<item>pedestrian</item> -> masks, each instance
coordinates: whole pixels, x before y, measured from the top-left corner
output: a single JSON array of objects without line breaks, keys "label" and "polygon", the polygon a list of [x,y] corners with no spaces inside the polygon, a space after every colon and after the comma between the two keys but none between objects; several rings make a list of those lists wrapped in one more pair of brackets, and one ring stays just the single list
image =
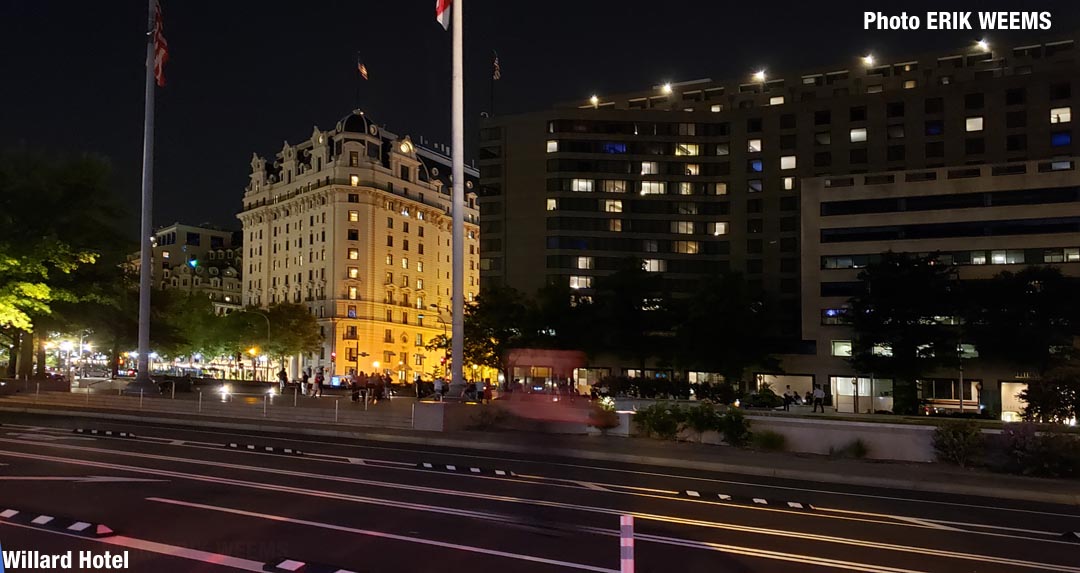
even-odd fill
[{"label": "pedestrian", "polygon": [[284,394],[288,383],[288,374],[283,366],[278,373],[278,378],[280,389],[280,394]]},{"label": "pedestrian", "polygon": [[790,406],[794,399],[792,389],[791,391],[790,385],[788,385],[783,395],[783,401],[784,405],[783,407],[785,411],[790,411]]},{"label": "pedestrian", "polygon": [[303,371],[299,384],[299,392],[306,395],[311,371],[309,367]]},{"label": "pedestrian", "polygon": [[418,401],[421,396],[421,377],[419,373],[414,375],[414,382],[413,380],[415,395]]},{"label": "pedestrian", "polygon": [[436,377],[434,383],[434,393],[436,401],[442,401],[443,389],[444,386],[442,377]]},{"label": "pedestrian", "polygon": [[812,392],[808,389],[805,394],[804,400],[803,404],[811,404],[813,399]]},{"label": "pedestrian", "polygon": [[312,397],[321,397],[322,393],[322,387],[324,380],[324,371],[322,367],[320,367],[316,374],[312,388]]},{"label": "pedestrian", "polygon": [[[359,379],[355,371],[356,370],[350,370],[348,377],[348,384],[352,402],[357,403],[360,401],[360,386]],[[360,375],[363,375],[362,371]]]},{"label": "pedestrian", "polygon": [[825,394],[821,386],[819,385],[815,385],[813,393],[813,404],[814,408],[812,413],[816,412],[819,407],[821,408],[821,413],[824,413],[824,408],[823,406]]}]

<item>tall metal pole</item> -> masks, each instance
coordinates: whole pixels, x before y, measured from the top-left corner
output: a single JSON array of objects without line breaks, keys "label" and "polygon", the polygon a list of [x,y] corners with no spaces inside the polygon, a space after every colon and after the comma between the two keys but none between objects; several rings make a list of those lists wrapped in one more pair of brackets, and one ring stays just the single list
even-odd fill
[{"label": "tall metal pole", "polygon": [[453,283],[452,292],[452,384],[463,385],[464,301],[464,191],[465,185],[464,162],[463,75],[463,27],[462,8],[463,0],[454,0],[452,4],[452,31],[453,53],[452,90],[452,238]]},{"label": "tall metal pole", "polygon": [[149,373],[151,292],[152,284],[152,202],[155,82],[154,73],[155,56],[154,52],[153,31],[155,23],[155,0],[148,0],[148,13],[145,80],[144,132],[140,242],[140,273],[137,371],[136,381],[128,386],[126,393],[149,392],[157,395],[161,391],[152,383]]}]

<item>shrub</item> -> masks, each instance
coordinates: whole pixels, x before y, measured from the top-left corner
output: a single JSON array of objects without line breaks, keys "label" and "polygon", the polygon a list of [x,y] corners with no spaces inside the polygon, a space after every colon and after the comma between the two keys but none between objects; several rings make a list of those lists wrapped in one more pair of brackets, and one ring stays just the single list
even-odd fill
[{"label": "shrub", "polygon": [[986,462],[989,468],[996,471],[1026,475],[1049,477],[1068,477],[1080,475],[1080,437],[1073,435],[1055,432],[1038,433],[1034,423],[1018,423],[1006,424],[1002,432],[990,441]]},{"label": "shrub", "polygon": [[711,403],[701,402],[694,406],[684,410],[684,427],[698,433],[700,440],[700,435],[711,430],[718,430],[720,423],[720,415]]},{"label": "shrub", "polygon": [[752,440],[754,445],[759,449],[767,451],[784,451],[786,448],[786,436],[780,433],[770,430],[765,430],[752,433]]},{"label": "shrub", "polygon": [[656,437],[660,439],[670,440],[675,438],[684,419],[684,415],[682,411],[677,405],[660,402],[638,411],[634,417],[635,421],[639,428],[645,435]]},{"label": "shrub", "polygon": [[698,400],[710,400],[715,403],[726,405],[732,404],[738,396],[735,387],[731,384],[723,382],[718,384],[704,383],[691,385]]},{"label": "shrub", "polygon": [[980,454],[983,446],[983,436],[977,423],[965,420],[966,421],[948,421],[939,426],[935,431],[933,437],[933,447],[939,459],[965,467]]},{"label": "shrub", "polygon": [[758,392],[750,395],[748,401],[750,407],[770,408],[775,408],[783,405],[784,401],[782,397],[778,395],[774,392],[769,384],[765,383],[759,388]]},{"label": "shrub", "polygon": [[492,430],[509,421],[510,416],[506,411],[501,408],[493,406],[482,406],[480,410],[475,415],[471,417],[472,424],[469,425],[469,429],[478,430]]},{"label": "shrub", "polygon": [[857,459],[863,459],[869,455],[870,448],[861,438],[857,438],[845,446],[838,448],[834,448],[830,447],[829,453],[830,457],[852,458]]},{"label": "shrub", "polygon": [[596,406],[590,413],[588,425],[598,429],[605,433],[606,431],[619,426],[620,422],[618,414],[613,410],[609,410],[601,406]]},{"label": "shrub", "polygon": [[731,408],[724,415],[720,417],[719,430],[727,444],[734,446],[743,446],[750,440],[750,424],[743,413],[741,409]]}]

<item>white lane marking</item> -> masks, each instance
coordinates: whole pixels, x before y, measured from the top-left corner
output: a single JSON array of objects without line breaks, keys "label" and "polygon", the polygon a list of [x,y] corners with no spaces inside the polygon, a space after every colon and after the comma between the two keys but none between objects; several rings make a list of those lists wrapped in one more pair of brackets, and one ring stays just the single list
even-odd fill
[{"label": "white lane marking", "polygon": [[186,441],[177,439],[174,439],[169,441],[170,446],[171,445],[184,445]]},{"label": "white lane marking", "polygon": [[123,536],[116,536],[97,538],[88,538],[83,536],[61,531],[43,530],[22,524],[0,521],[0,525],[15,527],[54,534],[73,538],[137,550],[141,550],[221,566],[225,566],[247,571],[264,572],[263,563],[231,556],[192,549]]},{"label": "white lane marking", "polygon": [[792,508],[801,509],[804,507],[801,503],[793,502],[788,502],[787,505]]},{"label": "white lane marking", "polygon": [[686,494],[691,497],[700,497],[700,496],[699,492],[690,490],[686,490]]},{"label": "white lane marking", "polygon": [[9,518],[18,514],[19,512],[20,511],[9,509],[7,509],[2,512],[0,512],[0,518]]},{"label": "white lane marking", "polygon": [[753,498],[753,503],[758,504],[764,505],[768,505],[768,501],[762,498]]},{"label": "white lane marking", "polygon": [[[700,477],[689,475],[673,474],[559,462],[542,461],[495,456],[457,453],[461,458],[518,462],[537,465],[583,469],[606,472],[689,480],[792,491],[817,493],[829,495],[866,498],[936,505],[1033,514],[1061,517],[1076,518],[1075,514],[1000,507],[895,496],[887,496],[812,488],[806,488]],[[444,451],[353,444],[323,440],[288,438],[274,435],[275,440],[327,445],[344,448],[378,450],[408,453],[421,456],[438,454],[445,455]],[[237,437],[235,436],[267,438],[261,434],[226,432],[188,428],[182,428],[186,432]],[[145,424],[139,424],[138,427],[176,431],[176,427]],[[878,487],[877,489],[894,491],[899,488]],[[800,481],[795,478],[773,478],[791,481]],[[623,463],[632,464],[631,462],[612,461],[612,463]],[[937,493],[930,491],[925,493],[932,494]]]},{"label": "white lane marking", "polygon": [[168,481],[166,480],[112,476],[0,476],[0,481],[70,481],[82,483],[99,483],[122,482],[153,482]]},{"label": "white lane marking", "polygon": [[[1075,567],[941,550],[931,548],[861,540],[793,531],[755,527],[644,513],[631,513],[638,519],[771,536],[918,554],[973,561],[1049,570],[1058,573],[1080,573],[1080,567]],[[23,458],[114,469],[157,475],[165,475],[218,484],[227,484],[256,489],[297,493],[310,496],[352,501],[361,503],[502,521],[506,521],[505,517],[496,514],[355,496],[346,494],[325,492],[196,474],[116,464],[1,450],[0,454]],[[420,486],[394,484],[334,476],[263,468],[187,460],[192,465],[230,466],[265,473],[275,473],[327,480],[385,486],[389,488],[442,493],[439,489]],[[458,496],[572,510],[605,515],[626,515],[625,511],[543,500],[484,494],[461,491]],[[96,449],[70,445],[55,445],[67,449],[95,450]],[[1065,541],[1033,539],[1048,543],[1073,544]],[[142,454],[127,454],[149,458],[169,458]],[[1008,537],[999,534],[987,534]]]},{"label": "white lane marking", "polygon": [[447,464],[446,466],[445,466],[447,470],[452,471],[456,471],[456,466]]},{"label": "white lane marking", "polygon": [[728,501],[732,500],[732,496],[730,495],[722,494],[718,494],[719,499]]},{"label": "white lane marking", "polygon": [[86,522],[81,522],[81,521],[73,524],[67,528],[67,530],[74,531],[82,531],[86,529],[92,525]]},{"label": "white lane marking", "polygon": [[284,569],[288,571],[295,571],[305,566],[304,562],[293,560],[287,559],[275,565],[277,568]]},{"label": "white lane marking", "polygon": [[54,520],[52,516],[43,515],[39,515],[39,516],[32,520],[31,523],[39,525],[44,525]]},{"label": "white lane marking", "polygon": [[572,480],[572,483],[575,483],[584,488],[589,490],[609,492],[609,490],[599,485],[592,482]]},{"label": "white lane marking", "polygon": [[364,460],[360,458],[348,457],[347,460],[350,464],[362,465],[366,465],[365,460]]},{"label": "white lane marking", "polygon": [[925,520],[911,517],[899,516],[895,516],[894,518],[905,522],[914,523],[914,524],[935,529],[950,531],[962,531],[962,530],[937,523],[930,520]]},{"label": "white lane marking", "polygon": [[495,556],[574,569],[604,573],[618,573],[617,570],[583,564],[575,563],[492,549],[432,540],[421,537],[414,537],[370,530],[366,530],[339,525],[230,508],[168,499],[151,497],[147,500],[170,504],[274,521],[291,523],[325,529],[417,544],[427,545],[491,556]]}]

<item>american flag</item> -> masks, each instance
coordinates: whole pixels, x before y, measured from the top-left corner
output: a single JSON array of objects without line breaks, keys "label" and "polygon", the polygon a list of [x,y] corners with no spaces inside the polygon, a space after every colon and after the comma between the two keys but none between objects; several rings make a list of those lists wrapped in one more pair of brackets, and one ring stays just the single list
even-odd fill
[{"label": "american flag", "polygon": [[155,2],[155,10],[152,33],[154,52],[154,73],[156,84],[160,87],[165,87],[164,66],[168,59],[168,51],[167,42],[163,33],[163,19],[161,7],[159,2]]},{"label": "american flag", "polygon": [[501,68],[499,58],[497,53],[493,52],[493,66],[492,79],[497,80],[501,79]]},{"label": "american flag", "polygon": [[364,63],[358,59],[357,66],[357,70],[359,74],[364,80],[368,80],[368,71]]},{"label": "american flag", "polygon": [[450,23],[451,8],[452,0],[436,0],[436,18],[438,23],[441,24],[444,30],[448,30]]}]

